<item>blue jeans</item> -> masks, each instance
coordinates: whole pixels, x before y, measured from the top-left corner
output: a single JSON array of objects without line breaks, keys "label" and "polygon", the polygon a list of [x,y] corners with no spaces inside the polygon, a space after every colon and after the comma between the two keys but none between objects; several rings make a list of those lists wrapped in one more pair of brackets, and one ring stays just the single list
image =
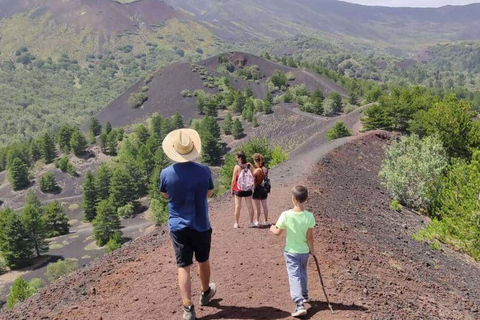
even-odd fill
[{"label": "blue jeans", "polygon": [[284,252],[289,280],[290,286],[290,292],[292,300],[298,305],[302,302],[304,298],[308,297],[308,291],[307,268],[309,254],[299,254]]}]

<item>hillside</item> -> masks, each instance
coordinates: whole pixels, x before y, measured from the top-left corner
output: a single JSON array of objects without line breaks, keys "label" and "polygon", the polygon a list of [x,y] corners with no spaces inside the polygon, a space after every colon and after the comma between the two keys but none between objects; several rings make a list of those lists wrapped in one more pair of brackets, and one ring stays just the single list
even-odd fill
[{"label": "hillside", "polygon": [[212,49],[215,41],[208,29],[190,19],[184,14],[178,12],[162,1],[154,0],[145,0],[124,4],[110,0],[65,1],[59,0],[5,0],[0,2],[0,33],[0,58],[13,58],[15,52],[21,45],[32,49],[37,56],[58,58],[63,52],[79,60],[84,60],[87,55],[103,52],[131,44],[135,53],[143,53],[147,48],[146,43],[152,43],[164,48],[181,48],[188,52],[193,52],[200,47],[207,52]]},{"label": "hillside", "polygon": [[437,9],[370,7],[333,0],[299,0],[295,1],[277,0],[256,1],[252,0],[228,0],[224,1],[206,0],[199,1],[179,0],[165,0],[174,7],[186,13],[198,20],[207,23],[216,34],[225,39],[247,41],[252,38],[263,40],[269,40],[301,34],[306,35],[319,34],[325,38],[341,38],[348,41],[380,44],[400,47],[413,44],[423,46],[427,43],[451,40],[471,40],[480,39],[479,24],[480,5],[476,4],[468,6],[450,6]]},{"label": "hillside", "polygon": [[195,97],[183,97],[181,93],[184,89],[192,91],[201,90],[212,93],[218,93],[218,87],[206,88],[205,84],[208,76],[217,78],[226,77],[235,89],[244,89],[250,86],[257,98],[264,98],[267,91],[266,81],[277,69],[286,72],[292,72],[295,76],[295,80],[291,81],[289,85],[305,84],[309,90],[319,89],[325,94],[334,91],[338,92],[345,96],[347,94],[346,90],[327,78],[304,70],[286,67],[247,53],[233,52],[224,55],[231,64],[236,66],[236,70],[257,66],[262,77],[258,82],[245,80],[231,73],[218,73],[219,61],[219,55],[194,64],[205,68],[207,76],[193,70],[191,63],[180,63],[169,66],[156,72],[148,84],[148,98],[141,108],[133,109],[129,100],[130,96],[134,93],[138,92],[146,85],[144,80],[139,81],[106,107],[95,116],[102,122],[109,122],[114,126],[124,126],[143,121],[155,113],[169,117],[178,112],[187,120],[198,117]]},{"label": "hillside", "polygon": [[[426,222],[425,218],[408,211],[399,214],[388,208],[390,200],[377,178],[384,147],[388,142],[388,134],[383,132],[372,132],[353,138],[339,140],[326,144],[320,143],[317,147],[293,158],[271,172],[275,186],[270,203],[274,220],[290,204],[289,191],[293,180],[309,184],[312,192],[308,208],[317,214],[316,241],[327,289],[336,314],[329,314],[312,260],[309,266],[311,301],[309,319],[341,320],[346,319],[477,319],[480,305],[479,279],[480,271],[479,265],[461,255],[445,249],[435,251],[426,244],[416,242],[410,238]],[[165,229],[158,229],[151,234],[143,237],[49,287],[11,311],[0,314],[5,319],[46,319],[55,317],[61,319],[128,319],[140,317],[144,319],[175,319],[179,317],[179,299],[176,287],[173,254]],[[218,295],[212,306],[199,308],[198,312],[202,319],[282,319],[288,317],[290,309],[282,252],[283,239],[276,239],[265,230],[243,228],[231,233],[232,217],[225,213],[233,210],[231,197],[225,196],[211,202],[211,211],[214,233],[212,253],[213,278],[219,286]],[[199,291],[195,280],[194,292]],[[239,247],[232,243],[243,243]]]}]

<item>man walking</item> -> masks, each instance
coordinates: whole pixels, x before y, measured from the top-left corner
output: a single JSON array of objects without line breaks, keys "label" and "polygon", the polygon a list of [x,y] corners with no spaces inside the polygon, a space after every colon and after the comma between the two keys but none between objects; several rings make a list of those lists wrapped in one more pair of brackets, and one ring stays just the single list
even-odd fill
[{"label": "man walking", "polygon": [[183,320],[195,320],[195,311],[192,300],[190,272],[194,254],[199,266],[201,285],[200,306],[209,304],[216,292],[216,285],[210,282],[210,266],[209,259],[212,230],[210,224],[208,210],[208,198],[211,197],[214,186],[210,169],[206,166],[194,162],[199,156],[201,152],[201,141],[198,133],[191,129],[179,129],[168,134],[162,144],[165,154],[175,163],[161,171],[160,182],[160,190],[169,201],[168,207],[169,211],[169,227],[178,268],[178,281],[183,303]]}]

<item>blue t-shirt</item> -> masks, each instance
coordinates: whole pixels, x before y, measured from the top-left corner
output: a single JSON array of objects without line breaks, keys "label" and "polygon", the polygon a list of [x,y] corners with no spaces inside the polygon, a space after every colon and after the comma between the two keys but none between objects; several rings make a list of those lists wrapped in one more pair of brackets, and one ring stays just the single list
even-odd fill
[{"label": "blue t-shirt", "polygon": [[214,186],[211,171],[209,167],[193,162],[188,162],[184,163],[176,163],[162,170],[160,177],[160,191],[168,194],[169,200],[168,206],[169,212],[169,225],[170,231],[177,231],[188,228],[203,232],[207,231],[211,228],[209,219],[207,195],[209,190],[213,190]]}]

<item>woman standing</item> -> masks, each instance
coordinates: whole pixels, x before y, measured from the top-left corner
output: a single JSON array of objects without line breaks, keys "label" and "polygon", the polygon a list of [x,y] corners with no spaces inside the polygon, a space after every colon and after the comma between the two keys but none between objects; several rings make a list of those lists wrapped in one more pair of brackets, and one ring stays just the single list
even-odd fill
[{"label": "woman standing", "polygon": [[261,210],[263,206],[263,211],[265,220],[264,222],[264,226],[269,226],[268,219],[268,206],[267,202],[268,192],[265,187],[264,181],[268,176],[268,169],[265,167],[264,158],[261,154],[257,153],[253,156],[255,165],[254,178],[254,182],[255,186],[253,194],[253,199],[254,199],[257,211],[257,225],[260,220]]},{"label": "woman standing", "polygon": [[255,227],[256,225],[253,220],[254,218],[254,213],[252,197],[254,185],[254,180],[253,173],[254,175],[253,166],[247,162],[246,157],[244,152],[239,152],[237,155],[237,163],[234,168],[233,172],[231,185],[232,193],[235,198],[235,219],[234,228],[239,228],[239,221],[240,213],[242,205],[242,199],[245,199],[245,201],[249,214],[250,221],[249,228]]}]

